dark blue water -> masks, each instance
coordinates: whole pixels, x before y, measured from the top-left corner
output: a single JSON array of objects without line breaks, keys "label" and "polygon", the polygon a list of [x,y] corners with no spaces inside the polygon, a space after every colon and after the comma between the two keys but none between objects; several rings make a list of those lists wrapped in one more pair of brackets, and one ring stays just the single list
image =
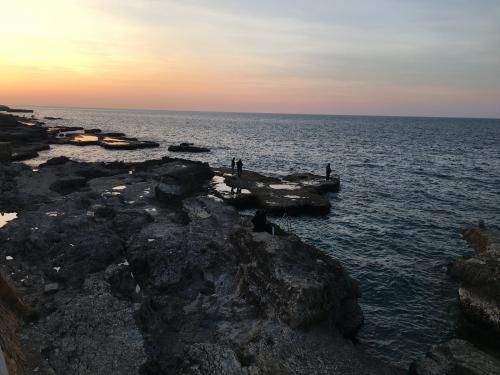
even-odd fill
[{"label": "dark blue water", "polygon": [[216,166],[227,165],[233,156],[243,159],[246,168],[271,174],[286,174],[296,171],[323,173],[324,165],[329,161],[342,178],[341,193],[331,195],[332,213],[325,218],[291,218],[290,227],[306,241],[319,247],[340,260],[361,284],[363,293],[361,302],[367,320],[359,338],[373,354],[397,361],[404,366],[424,353],[431,345],[445,340],[451,336],[456,315],[456,285],[446,276],[446,265],[453,257],[471,252],[458,234],[461,227],[481,219],[488,223],[500,224],[500,120],[382,117],[307,116],[96,110],[38,108],[38,116],[60,116],[66,119],[55,123],[123,131],[130,135],[162,142],[161,148],[118,153],[96,147],[80,148],[72,146],[62,146],[42,155],[42,159],[62,154],[70,154],[80,160],[140,160],[168,155],[167,145],[189,140],[213,149],[211,154],[186,157],[207,161]]}]

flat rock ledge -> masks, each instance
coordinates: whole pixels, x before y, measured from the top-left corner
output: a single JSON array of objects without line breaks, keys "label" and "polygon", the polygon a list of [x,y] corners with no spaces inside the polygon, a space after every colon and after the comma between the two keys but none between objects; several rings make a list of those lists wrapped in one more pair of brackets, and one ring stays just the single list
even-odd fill
[{"label": "flat rock ledge", "polygon": [[23,165],[0,165],[0,172],[9,179],[2,187],[9,196],[9,209],[16,208],[18,217],[0,228],[0,258],[9,260],[0,264],[0,269],[25,303],[38,311],[38,319],[19,326],[19,352],[6,353],[9,358],[20,353],[25,374],[105,374],[109,375],[204,374],[402,374],[401,370],[371,357],[351,341],[364,319],[358,303],[360,292],[357,284],[336,260],[291,234],[253,233],[250,220],[211,194],[210,183],[214,174],[207,164],[168,158],[140,163],[79,163],[63,158],[49,160],[35,172]]},{"label": "flat rock ledge", "polygon": [[97,145],[110,150],[133,150],[143,148],[159,147],[158,143],[150,141],[144,141],[128,137],[121,133],[105,133],[98,129],[90,129],[86,130],[81,127],[53,126],[49,127],[44,126],[44,123],[34,118],[28,118],[5,114],[0,113],[0,142],[4,144],[8,144],[9,152],[6,152],[6,146],[2,146],[3,152],[0,153],[0,162],[21,161],[38,157],[38,152],[50,149],[50,144],[67,144],[81,146]]},{"label": "flat rock ledge", "polygon": [[340,188],[340,178],[336,175],[332,175],[331,180],[327,182],[324,177],[308,173],[288,175],[282,178],[265,176],[254,171],[243,171],[241,177],[234,175],[230,169],[217,169],[212,184],[216,195],[237,208],[258,208],[265,209],[269,214],[278,215],[286,214],[293,216],[305,214],[310,215],[323,215],[329,213],[331,206],[329,198],[324,194],[330,192],[338,192]]}]

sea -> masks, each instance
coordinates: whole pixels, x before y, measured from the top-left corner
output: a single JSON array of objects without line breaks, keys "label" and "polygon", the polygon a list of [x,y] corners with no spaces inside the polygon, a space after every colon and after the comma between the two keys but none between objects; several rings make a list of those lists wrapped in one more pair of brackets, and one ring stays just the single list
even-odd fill
[{"label": "sea", "polygon": [[[296,172],[308,172],[323,174],[327,163],[341,176],[341,191],[329,196],[332,205],[331,214],[320,217],[280,217],[274,219],[298,235],[306,242],[316,246],[340,261],[361,286],[362,294],[360,302],[365,315],[365,322],[358,340],[373,355],[407,367],[410,362],[424,355],[431,345],[443,342],[455,335],[459,310],[457,306],[457,285],[447,274],[447,264],[457,256],[473,254],[459,233],[462,227],[483,221],[488,224],[500,225],[500,120],[494,119],[347,116],[185,112],[165,111],[59,108],[37,107],[34,112],[37,117],[51,116],[64,118],[49,124],[73,126],[123,132],[132,137],[160,142],[160,148],[131,151],[111,151],[98,147],[55,146],[30,163],[38,163],[63,154],[80,161],[137,161],[172,156],[204,161],[215,167],[230,166],[232,157],[243,160],[244,168],[271,175],[284,175]],[[168,145],[189,142],[212,149],[208,154],[174,154],[167,151]]]}]

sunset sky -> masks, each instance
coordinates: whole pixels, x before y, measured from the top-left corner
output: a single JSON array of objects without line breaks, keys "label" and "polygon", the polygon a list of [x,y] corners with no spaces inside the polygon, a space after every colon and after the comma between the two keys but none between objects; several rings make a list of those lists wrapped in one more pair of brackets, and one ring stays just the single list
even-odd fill
[{"label": "sunset sky", "polygon": [[500,1],[496,0],[329,0],[256,0],[252,1],[206,0],[0,0],[0,104],[126,108],[299,113],[422,115],[500,117]]}]

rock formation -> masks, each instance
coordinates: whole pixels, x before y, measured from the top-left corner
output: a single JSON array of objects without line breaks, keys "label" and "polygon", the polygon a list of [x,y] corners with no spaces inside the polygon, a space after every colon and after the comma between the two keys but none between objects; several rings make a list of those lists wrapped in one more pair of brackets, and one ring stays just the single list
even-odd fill
[{"label": "rock formation", "polygon": [[13,165],[0,165],[0,172],[9,176],[11,182],[5,188],[19,205],[18,217],[0,229],[0,257],[10,260],[0,267],[19,290],[25,302],[39,310],[39,320],[21,327],[20,346],[26,359],[27,374],[246,374],[396,374],[402,371],[369,356],[350,341],[364,320],[358,304],[359,288],[336,260],[291,234],[254,233],[249,219],[210,195],[209,183],[214,174],[207,164],[167,158],[141,163],[78,163],[59,157],[39,167],[39,172]]},{"label": "rock formation", "polygon": [[[458,303],[468,319],[474,324],[473,331],[483,332],[478,336],[486,336],[483,329],[487,329],[492,337],[492,345],[486,339],[479,349],[466,340],[454,339],[432,348],[425,358],[415,361],[411,367],[411,375],[439,375],[462,374],[481,375],[500,374],[500,354],[499,350],[500,334],[500,228],[488,227],[482,223],[478,226],[467,228],[462,231],[463,236],[475,251],[476,255],[459,257],[449,265],[449,274],[459,282]],[[476,342],[476,337],[465,337]],[[496,356],[492,356],[486,352],[490,352]]]},{"label": "rock formation", "polygon": [[[90,129],[86,131],[81,127],[54,126],[50,127],[45,127],[43,123],[35,119],[29,119],[12,115],[0,114],[0,142],[8,142],[12,151],[10,159],[13,161],[22,161],[37,157],[39,151],[50,149],[50,144],[67,144],[79,146],[98,145],[106,149],[119,150],[132,150],[140,148],[160,147],[158,143],[150,141],[142,141],[135,138],[130,138],[121,133],[104,133],[99,129]],[[0,155],[0,160],[5,156]]]},{"label": "rock formation", "polygon": [[283,178],[265,176],[256,172],[245,170],[240,178],[232,174],[229,169],[217,169],[217,175],[213,181],[215,194],[229,203],[239,208],[261,208],[274,215],[299,215],[303,214],[316,215],[327,214],[330,210],[330,200],[323,193],[340,191],[340,177],[333,175],[331,181],[326,181],[324,177],[307,173],[290,175]]},{"label": "rock formation", "polygon": [[464,229],[462,233],[464,237],[476,252],[475,256],[469,257],[460,257],[451,264],[450,269],[450,274],[460,283],[459,288],[459,302],[462,309],[469,318],[476,322],[486,325],[495,331],[500,335],[500,228],[489,227],[481,226]]},{"label": "rock formation", "polygon": [[199,153],[210,152],[210,149],[203,147],[196,146],[192,143],[182,143],[178,145],[172,145],[168,147],[168,151],[174,152],[193,153]]}]

